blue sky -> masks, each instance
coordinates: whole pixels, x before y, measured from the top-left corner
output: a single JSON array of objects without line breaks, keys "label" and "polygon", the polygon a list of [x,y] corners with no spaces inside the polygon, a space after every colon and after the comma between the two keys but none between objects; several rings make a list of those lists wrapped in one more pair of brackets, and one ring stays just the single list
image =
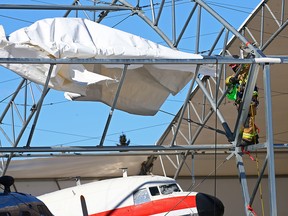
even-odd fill
[{"label": "blue sky", "polygon": [[[88,145],[93,146],[98,145],[109,113],[110,107],[98,102],[72,102],[65,99],[62,92],[51,90],[45,99],[32,141],[30,146],[81,145]],[[160,110],[156,115],[152,117],[132,115],[115,109],[104,145],[117,145],[120,134],[125,133],[127,138],[131,140],[131,145],[154,144],[164,131],[174,116],[166,113],[176,114],[181,105],[186,95],[185,89],[174,97],[170,96]],[[66,12],[60,11],[2,10],[0,12],[0,25],[3,26],[7,36],[12,32],[21,28],[29,25],[38,20],[49,17],[61,17]],[[205,1],[237,29],[260,1],[256,0],[222,0],[218,1]],[[102,23],[103,24],[135,34],[161,44],[165,45],[162,39],[149,28],[145,23],[135,16],[129,16],[129,13],[123,11],[121,13],[107,17]],[[8,103],[9,97],[15,90],[21,79],[19,76],[0,66],[1,77],[0,75],[0,114]],[[210,38],[220,29],[209,17],[202,28],[200,51],[208,50]],[[179,49],[186,52],[194,52],[190,39],[196,35],[192,32],[184,36],[179,45]],[[0,4],[48,4],[56,2],[54,1],[41,1],[23,0],[19,1],[3,0]],[[189,1],[184,0],[179,2],[180,8],[177,14],[177,20],[181,23],[185,15],[191,8],[187,6]],[[24,146],[28,140],[26,134],[18,146]],[[2,123],[3,128],[10,127],[8,120],[4,119]],[[71,4],[72,0],[57,1],[57,4]],[[8,145],[1,133],[0,137],[2,146]],[[169,26],[162,23],[162,27],[165,32],[169,31]],[[82,5],[91,5],[91,1],[85,1],[81,0]],[[79,12],[78,16],[87,18],[84,13]],[[169,13],[167,13],[167,17],[163,18],[162,22],[169,18]],[[94,17],[91,12],[87,12],[90,18]],[[75,12],[71,12],[71,17],[75,16]],[[216,49],[219,53],[221,48]]]}]

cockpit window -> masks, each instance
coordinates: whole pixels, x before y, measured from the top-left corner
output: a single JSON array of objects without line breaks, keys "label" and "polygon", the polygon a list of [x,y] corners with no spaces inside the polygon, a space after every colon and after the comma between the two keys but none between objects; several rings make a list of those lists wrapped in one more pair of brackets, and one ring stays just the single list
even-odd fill
[{"label": "cockpit window", "polygon": [[178,186],[176,186],[178,185],[174,183],[172,184],[166,185],[162,185],[159,187],[161,192],[161,194],[168,195],[166,194],[170,194],[174,192],[180,192],[180,190]]},{"label": "cockpit window", "polygon": [[135,206],[136,205],[141,204],[147,202],[151,201],[150,200],[150,198],[148,192],[146,188],[142,189],[140,189],[134,192],[133,197]]},{"label": "cockpit window", "polygon": [[153,196],[155,196],[160,195],[160,194],[159,190],[157,186],[153,186],[155,187],[149,187],[150,194]]}]

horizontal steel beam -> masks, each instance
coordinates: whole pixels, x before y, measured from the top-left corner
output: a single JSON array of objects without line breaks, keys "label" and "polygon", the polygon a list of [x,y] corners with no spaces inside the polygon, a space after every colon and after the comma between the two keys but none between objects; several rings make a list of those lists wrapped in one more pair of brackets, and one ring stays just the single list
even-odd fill
[{"label": "horizontal steel beam", "polygon": [[38,10],[89,10],[93,11],[98,10],[107,10],[111,11],[124,10],[129,10],[133,9],[126,6],[110,5],[111,6],[105,5],[98,5],[92,6],[94,5],[89,6],[81,5],[27,5],[5,4],[0,4],[0,10],[3,9],[11,9],[16,10],[14,9],[21,10],[33,10],[37,9]]},{"label": "horizontal steel beam", "polygon": [[8,63],[11,64],[217,64],[228,64],[232,63],[243,64],[279,64],[288,63],[288,56],[276,57],[255,58],[245,59],[236,59],[228,57],[214,56],[203,56],[202,59],[146,59],[97,59],[93,58],[85,59],[61,59],[39,58],[0,58],[0,64]]},{"label": "horizontal steel beam", "polygon": [[[163,155],[161,156],[166,156],[171,155],[169,156],[177,155],[181,155],[184,153],[181,151],[169,151],[171,152],[163,151],[158,151],[154,152],[148,151],[137,151],[139,152],[131,151],[123,151],[119,152],[102,152],[86,153],[88,152],[80,153],[32,153],[34,154],[28,153],[13,153],[13,158],[33,158],[46,157],[44,158],[51,157],[72,157],[83,156],[87,157],[92,156],[149,156],[153,155],[154,156],[158,156]],[[198,153],[194,153],[193,151],[193,155],[211,155],[211,156],[215,155],[215,151],[211,151],[205,152],[202,151]],[[219,155],[226,155],[231,154],[231,152],[223,151],[220,152],[216,154]],[[0,153],[1,158],[8,158],[10,154],[4,154]]]},{"label": "horizontal steel beam", "polygon": [[[63,157],[86,156],[132,156],[143,155],[141,156],[150,155],[182,155],[187,149],[192,150],[191,154],[196,155],[215,155],[216,150],[218,155],[226,155],[230,154],[234,151],[234,147],[230,144],[217,144],[217,148],[215,150],[215,145],[207,145],[177,146],[170,147],[168,146],[145,146],[143,149],[143,146],[116,147],[53,147],[36,147],[24,148],[18,147],[0,148],[0,157],[5,158],[9,157],[11,150],[14,155],[11,157],[27,158],[50,157]],[[274,147],[278,154],[282,153],[287,154],[287,151],[282,150],[288,150],[288,144],[279,144]],[[257,149],[257,152],[266,154],[266,149],[264,146],[261,150]]]},{"label": "horizontal steel beam", "polygon": [[[217,150],[230,151],[234,150],[234,147],[230,144],[216,144],[218,145],[210,144],[202,144],[200,145],[182,145],[168,146],[150,145],[128,146],[77,146],[57,147],[59,146],[51,147],[47,146],[43,147],[0,147],[0,152],[3,153],[27,153],[40,152],[44,153],[51,152],[58,152],[62,153],[73,152],[115,152],[120,151],[118,152],[130,151],[137,152],[146,151],[150,151],[150,153],[154,151],[164,152],[177,151],[184,151],[188,150],[199,151]],[[288,144],[275,144],[274,147],[276,149],[288,149]],[[262,149],[266,149],[265,145],[262,145]],[[257,150],[259,149],[261,148],[257,148]]]},{"label": "horizontal steel beam", "polygon": [[[128,151],[177,151],[196,150],[194,151],[203,150],[213,150],[215,149],[215,145],[208,144],[206,145],[179,145],[171,147],[169,146],[144,145],[142,146],[106,146],[94,146],[96,147],[90,146],[80,146],[58,147],[28,147],[30,148],[22,147],[0,147],[0,152],[4,153],[5,152],[19,153],[32,152],[63,152],[61,153],[70,152],[102,152],[121,151],[119,152]],[[217,144],[216,150],[228,150],[234,147],[230,144]]]}]

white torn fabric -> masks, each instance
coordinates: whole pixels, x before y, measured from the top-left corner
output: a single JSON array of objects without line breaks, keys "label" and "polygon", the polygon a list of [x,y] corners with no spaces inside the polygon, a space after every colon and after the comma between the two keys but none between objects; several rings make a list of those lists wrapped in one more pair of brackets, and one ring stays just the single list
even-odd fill
[{"label": "white torn fabric", "polygon": [[[76,58],[81,59],[85,58],[106,59],[202,59],[203,57],[199,55],[182,52],[165,47],[140,37],[93,22],[85,19],[77,18],[52,18],[38,21],[30,26],[25,28],[20,29],[14,32],[6,39],[4,31],[0,29],[0,58],[43,58],[68,59]],[[127,72],[125,78],[117,103],[116,108],[130,113],[142,115],[154,115],[169,95],[170,94],[176,95],[191,79],[197,65],[177,64],[134,64],[128,66]],[[111,106],[114,99],[124,65],[120,64],[56,64],[53,69],[52,76],[49,82],[49,87],[57,90],[64,91],[66,99],[81,101],[99,101]],[[44,85],[46,80],[50,65],[44,64],[1,64],[23,77],[36,83]],[[208,65],[201,65],[199,74],[215,76],[215,68]]]}]

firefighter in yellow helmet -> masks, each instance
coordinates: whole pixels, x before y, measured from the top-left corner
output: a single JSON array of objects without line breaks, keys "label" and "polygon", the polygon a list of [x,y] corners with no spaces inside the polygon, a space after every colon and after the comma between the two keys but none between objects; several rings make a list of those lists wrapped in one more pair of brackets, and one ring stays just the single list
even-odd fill
[{"label": "firefighter in yellow helmet", "polygon": [[[250,67],[250,65],[246,64],[241,65],[239,64],[231,64],[229,65],[235,73],[238,72],[238,75],[230,76],[226,78],[225,82],[229,90],[227,94],[228,99],[233,100],[234,100],[234,104],[237,108],[237,110],[238,110],[242,102],[242,100],[247,80]],[[258,95],[258,90],[257,86],[255,86],[249,110],[249,113],[245,122],[242,136],[242,140],[241,145],[245,146],[247,145],[256,144],[259,142],[258,129],[255,123],[255,117],[258,104],[259,106]]]},{"label": "firefighter in yellow helmet", "polygon": [[242,145],[248,145],[255,144],[259,143],[258,138],[259,140],[258,132],[259,134],[259,130],[255,123],[255,117],[257,113],[257,106],[259,105],[258,96],[258,90],[257,86],[255,86],[251,102],[250,104],[248,116],[244,125],[244,127],[242,137]]}]

